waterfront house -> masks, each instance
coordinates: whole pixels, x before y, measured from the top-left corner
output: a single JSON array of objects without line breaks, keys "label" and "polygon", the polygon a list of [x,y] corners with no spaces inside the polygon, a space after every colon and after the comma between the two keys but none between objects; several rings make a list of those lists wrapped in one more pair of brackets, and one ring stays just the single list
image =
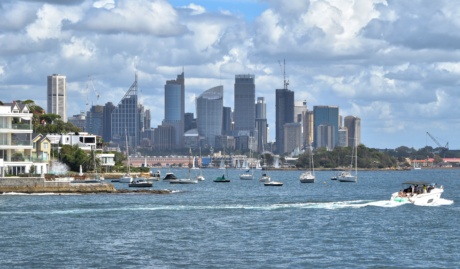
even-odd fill
[{"label": "waterfront house", "polygon": [[46,173],[47,169],[47,164],[41,163],[34,164],[32,157],[33,144],[32,143],[32,131],[33,133],[32,119],[33,115],[30,111],[27,105],[15,102],[0,104],[0,173],[3,178],[6,174],[15,175],[29,173],[32,166],[35,166],[35,173]]}]

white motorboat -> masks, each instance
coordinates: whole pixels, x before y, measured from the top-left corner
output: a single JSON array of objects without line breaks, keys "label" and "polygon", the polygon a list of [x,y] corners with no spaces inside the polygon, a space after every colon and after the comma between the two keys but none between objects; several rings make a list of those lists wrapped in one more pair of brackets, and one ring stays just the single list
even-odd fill
[{"label": "white motorboat", "polygon": [[303,172],[300,176],[300,182],[303,183],[314,183],[315,181],[315,175],[310,171],[307,171]]},{"label": "white motorboat", "polygon": [[153,181],[157,181],[161,180],[161,173],[158,169],[156,172],[152,172],[151,170],[150,175],[150,176],[149,180]]},{"label": "white motorboat", "polygon": [[205,179],[205,177],[201,174],[199,175],[198,175],[194,178],[199,181],[204,181]]},{"label": "white motorboat", "polygon": [[391,197],[391,201],[396,202],[401,202],[403,203],[408,202],[412,203],[416,205],[429,205],[435,203],[440,199],[441,195],[444,191],[443,186],[437,187],[437,184],[433,183],[416,181],[408,181],[403,183],[402,182],[403,188],[401,191],[393,193]]},{"label": "white motorboat", "polygon": [[153,183],[152,182],[148,182],[145,178],[140,178],[140,177],[135,179],[127,186],[132,187],[152,187],[153,185]]}]

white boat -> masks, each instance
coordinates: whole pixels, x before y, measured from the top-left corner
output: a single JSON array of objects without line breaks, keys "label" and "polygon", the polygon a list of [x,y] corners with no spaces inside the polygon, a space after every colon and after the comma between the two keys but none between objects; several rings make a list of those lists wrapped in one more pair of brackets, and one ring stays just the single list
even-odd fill
[{"label": "white boat", "polygon": [[131,183],[133,180],[133,178],[129,172],[123,175],[123,176],[119,178],[118,182],[123,183]]},{"label": "white boat", "polygon": [[415,160],[413,160],[413,169],[416,170],[421,170],[421,167],[416,164]]},{"label": "white boat", "polygon": [[283,184],[282,182],[274,181],[272,181],[270,177],[269,178],[265,180],[264,185],[265,186],[282,186]]},{"label": "white boat", "polygon": [[313,151],[311,145],[309,148],[309,156],[310,154],[309,168],[310,170],[303,172],[300,176],[300,182],[303,183],[314,183],[315,181],[314,165],[313,158]]},{"label": "white boat", "polygon": [[126,136],[125,137],[126,143],[126,147],[127,165],[127,172],[120,178],[118,182],[123,183],[131,183],[133,180],[133,178],[130,173],[130,160],[128,144],[127,134],[127,130],[126,132]]},{"label": "white boat", "polygon": [[188,151],[190,152],[189,157],[188,172],[188,176],[187,178],[175,179],[169,181],[171,185],[172,184],[197,184],[198,182],[198,180],[196,178],[192,179],[191,176],[191,167],[190,163],[191,149]]},{"label": "white boat", "polygon": [[310,171],[307,171],[303,172],[300,176],[300,182],[303,183],[314,183],[315,181],[315,175]]},{"label": "white boat", "polygon": [[266,182],[267,180],[270,181],[270,177],[265,173],[263,173],[259,179],[260,182]]},{"label": "white boat", "polygon": [[391,201],[396,202],[401,202],[403,203],[408,202],[412,203],[416,205],[429,205],[435,203],[440,199],[441,195],[444,191],[443,186],[437,187],[437,184],[433,183],[425,182],[413,181],[410,181],[402,183],[403,187],[401,191],[393,193],[391,197]]},{"label": "white boat", "polygon": [[151,170],[151,177],[149,179],[152,181],[157,181],[161,180],[161,173],[158,169],[156,172],[152,172]]},{"label": "white boat", "polygon": [[253,173],[250,172],[250,170],[246,170],[245,172],[239,175],[239,178],[243,180],[252,180],[254,177]]},{"label": "white boat", "polygon": [[254,169],[261,170],[262,170],[262,167],[260,163],[260,160],[258,160],[256,164],[256,168]]},{"label": "white boat", "polygon": [[153,183],[152,182],[148,182],[145,178],[138,177],[140,178],[135,178],[132,182],[127,185],[130,187],[152,187],[153,185]]},{"label": "white boat", "polygon": [[[357,148],[356,137],[354,140],[354,144],[352,148],[351,162],[349,171],[343,171],[338,174],[337,179],[340,182],[356,182],[358,181],[357,168]],[[353,166],[354,168],[354,174],[353,171]]]}]

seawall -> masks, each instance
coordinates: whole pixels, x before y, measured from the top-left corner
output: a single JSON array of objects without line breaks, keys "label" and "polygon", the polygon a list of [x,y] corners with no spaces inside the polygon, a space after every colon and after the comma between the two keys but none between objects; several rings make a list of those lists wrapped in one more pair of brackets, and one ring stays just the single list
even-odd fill
[{"label": "seawall", "polygon": [[29,177],[31,178],[15,177],[9,177],[7,178],[0,178],[0,193],[9,192],[32,193],[115,193],[117,192],[115,188],[112,184],[104,183],[73,183],[61,181],[48,181],[43,178]]}]

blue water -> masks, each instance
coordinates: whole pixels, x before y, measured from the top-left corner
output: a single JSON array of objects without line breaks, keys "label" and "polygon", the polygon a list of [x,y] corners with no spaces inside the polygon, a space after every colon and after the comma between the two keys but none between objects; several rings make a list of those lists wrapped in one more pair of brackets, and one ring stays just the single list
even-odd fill
[{"label": "blue water", "polygon": [[[223,170],[202,170],[206,180],[194,185],[172,185],[166,182],[155,182],[153,189],[169,189],[178,191],[167,195],[137,194],[49,195],[32,195],[10,194],[0,196],[0,220],[2,231],[0,242],[0,268],[7,268],[460,268],[459,192],[460,170],[426,170],[393,172],[360,172],[359,183],[342,183],[329,180],[335,172],[317,171],[317,182],[313,184],[301,184],[298,179],[301,171],[270,171],[272,179],[285,182],[283,187],[265,187],[257,180],[262,171],[256,171],[256,180],[238,180],[238,170],[228,170],[232,183],[215,183],[211,181]],[[393,204],[388,201],[392,192],[401,190],[401,183],[406,180],[427,180],[443,185],[445,189],[440,203],[434,206],[415,206],[411,204]],[[174,170],[177,176],[186,176],[187,170]],[[115,183],[117,188],[127,188],[125,184]]]}]

